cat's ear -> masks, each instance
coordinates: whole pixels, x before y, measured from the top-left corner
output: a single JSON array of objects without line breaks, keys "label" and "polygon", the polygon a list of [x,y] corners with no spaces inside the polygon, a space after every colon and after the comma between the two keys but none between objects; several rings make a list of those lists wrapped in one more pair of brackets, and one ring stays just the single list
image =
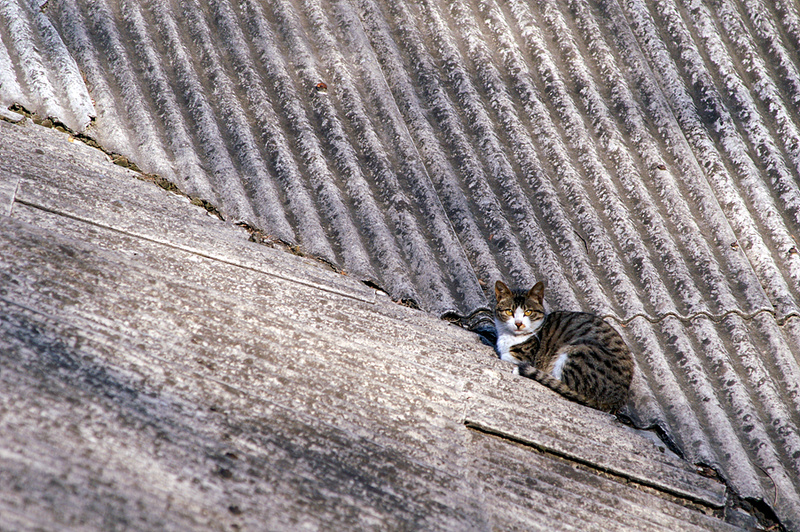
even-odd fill
[{"label": "cat's ear", "polygon": [[535,284],[529,291],[526,298],[537,300],[539,304],[543,304],[544,283],[541,281]]},{"label": "cat's ear", "polygon": [[499,301],[504,298],[511,296],[511,291],[502,281],[498,280],[495,285],[495,289],[496,299]]}]

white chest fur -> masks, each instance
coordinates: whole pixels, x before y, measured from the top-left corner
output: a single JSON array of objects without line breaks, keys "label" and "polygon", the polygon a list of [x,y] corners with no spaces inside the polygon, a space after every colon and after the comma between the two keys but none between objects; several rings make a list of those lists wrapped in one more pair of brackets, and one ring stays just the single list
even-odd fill
[{"label": "white chest fur", "polygon": [[497,342],[497,351],[501,359],[508,362],[519,363],[519,361],[510,354],[510,347],[523,343],[529,339],[534,334],[532,332],[526,335],[517,335],[505,333],[498,335]]}]

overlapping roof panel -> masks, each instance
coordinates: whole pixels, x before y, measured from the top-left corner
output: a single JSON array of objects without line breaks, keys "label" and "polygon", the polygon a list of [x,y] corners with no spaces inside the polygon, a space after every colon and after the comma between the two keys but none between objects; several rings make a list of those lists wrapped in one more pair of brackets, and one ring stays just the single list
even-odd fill
[{"label": "overlapping roof panel", "polygon": [[[0,233],[0,512],[3,530],[236,530],[526,530],[735,531],[759,522],[719,479],[704,476],[647,433],[626,427],[609,415],[572,403],[531,381],[513,375],[476,336],[428,314],[392,303],[386,294],[311,260],[249,242],[249,233],[111,163],[103,154],[66,136],[26,122],[17,126],[0,121],[0,191]],[[538,405],[521,417],[519,405]]]},{"label": "overlapping roof panel", "polygon": [[[478,315],[491,304],[491,285],[499,277],[521,286],[545,279],[550,307],[591,310],[613,319],[636,352],[641,378],[635,410],[640,422],[660,424],[691,460],[717,467],[743,497],[765,500],[787,524],[800,527],[800,363],[800,254],[796,243],[800,222],[800,9],[791,1],[500,1],[171,1],[52,0],[48,3],[4,2],[0,14],[1,100],[60,118],[146,170],[173,180],[186,192],[212,202],[229,219],[246,222],[383,287],[394,299],[410,301],[435,314]],[[73,60],[94,107],[75,88],[76,73]]]}]

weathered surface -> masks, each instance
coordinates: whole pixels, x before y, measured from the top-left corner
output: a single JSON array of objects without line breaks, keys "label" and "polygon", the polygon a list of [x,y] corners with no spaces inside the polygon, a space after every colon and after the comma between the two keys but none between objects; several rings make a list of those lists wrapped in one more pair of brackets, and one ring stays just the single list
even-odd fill
[{"label": "weathered surface", "polygon": [[[722,486],[697,475],[689,465],[661,455],[655,445],[608,417],[564,400],[526,379],[517,378],[472,334],[422,313],[396,304],[357,281],[311,261],[248,242],[244,230],[219,221],[185,200],[139,180],[95,152],[47,129],[0,124],[0,176],[20,176],[13,209],[0,223],[0,513],[8,529],[130,530],[395,529],[458,530],[524,529],[603,530],[726,530],[734,527],[693,507],[687,500],[703,501],[706,508],[725,504]],[[483,422],[565,458],[467,427],[479,412]],[[594,447],[575,448],[602,434]],[[613,442],[618,446],[604,456],[600,448]],[[30,146],[50,150],[45,158]],[[515,406],[521,417],[508,421]],[[537,440],[540,429],[549,444]]]},{"label": "weathered surface", "polygon": [[[476,393],[468,401],[465,413],[465,423],[478,429],[505,437],[632,480],[640,484],[654,486],[661,490],[692,500],[700,501],[711,507],[723,507],[726,501],[725,487],[710,479],[698,478],[695,469],[662,448],[660,452],[650,441],[639,438],[620,438],[618,427],[612,416],[584,408],[575,404],[557,404],[557,411],[550,410],[549,391],[540,387],[530,387],[520,390],[513,377],[495,372],[491,377],[486,374],[467,383],[467,389]],[[520,415],[520,405],[532,405],[529,409],[535,408],[536,415]]]},{"label": "weathered surface", "polygon": [[[46,122],[62,123],[215,206],[228,221],[244,221],[339,268],[437,316],[456,316],[482,327],[497,277],[519,286],[547,281],[546,300],[552,308],[598,312],[618,326],[635,354],[644,386],[634,409],[638,424],[660,426],[691,462],[717,469],[741,497],[771,505],[786,526],[800,530],[800,173],[800,10],[793,0],[413,0],[169,0],[5,0],[0,3],[0,104],[21,104]],[[22,194],[68,213],[74,190],[63,199],[36,185],[21,185]],[[193,244],[189,227],[179,245],[217,258],[229,253],[217,236]],[[117,228],[138,234],[137,224],[115,215],[113,206],[97,214]],[[69,172],[53,176],[68,182]]]}]

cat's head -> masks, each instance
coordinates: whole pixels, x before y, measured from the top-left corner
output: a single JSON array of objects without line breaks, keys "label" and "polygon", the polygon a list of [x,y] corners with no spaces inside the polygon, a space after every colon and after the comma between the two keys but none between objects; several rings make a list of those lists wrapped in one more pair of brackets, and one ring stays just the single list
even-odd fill
[{"label": "cat's head", "polygon": [[497,303],[495,309],[495,321],[498,335],[507,334],[518,336],[533,334],[541,328],[545,315],[543,303],[544,282],[538,282],[528,291],[512,291],[501,281],[497,281],[495,287]]}]

